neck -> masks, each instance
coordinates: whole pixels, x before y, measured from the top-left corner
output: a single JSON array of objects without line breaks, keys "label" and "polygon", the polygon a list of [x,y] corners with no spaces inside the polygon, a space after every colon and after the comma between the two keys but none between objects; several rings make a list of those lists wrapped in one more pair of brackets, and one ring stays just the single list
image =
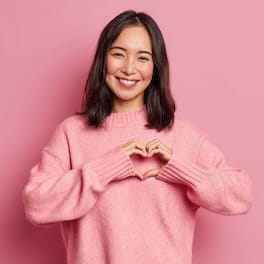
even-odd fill
[{"label": "neck", "polygon": [[130,112],[135,111],[144,106],[144,104],[143,100],[135,103],[135,102],[122,101],[114,100],[112,111],[113,113]]}]

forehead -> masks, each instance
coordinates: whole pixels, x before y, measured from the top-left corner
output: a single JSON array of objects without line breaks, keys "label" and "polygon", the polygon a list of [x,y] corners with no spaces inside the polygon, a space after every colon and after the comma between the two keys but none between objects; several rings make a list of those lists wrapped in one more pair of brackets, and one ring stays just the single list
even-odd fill
[{"label": "forehead", "polygon": [[152,48],[151,41],[148,33],[144,26],[130,26],[125,28],[124,28],[116,39],[112,44],[111,46],[121,46],[127,49],[137,49],[135,50],[142,49],[150,51],[152,50]]}]

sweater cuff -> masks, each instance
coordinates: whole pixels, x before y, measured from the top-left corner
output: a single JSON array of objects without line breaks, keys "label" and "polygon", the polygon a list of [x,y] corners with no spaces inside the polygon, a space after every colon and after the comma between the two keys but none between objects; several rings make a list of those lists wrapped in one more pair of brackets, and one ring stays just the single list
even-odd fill
[{"label": "sweater cuff", "polygon": [[133,166],[132,162],[127,154],[123,150],[121,146],[118,146],[103,156],[99,158],[86,163],[83,168],[84,172],[87,171],[93,172],[93,174],[102,185],[105,186],[112,181],[117,180],[121,180],[128,177],[135,175]]},{"label": "sweater cuff", "polygon": [[207,170],[204,169],[199,167],[194,164],[193,164],[188,161],[175,157],[174,153],[169,161],[163,168],[159,175],[156,176],[156,179],[161,180],[168,182],[182,184],[186,185],[194,189],[201,183],[202,179],[207,174]]}]

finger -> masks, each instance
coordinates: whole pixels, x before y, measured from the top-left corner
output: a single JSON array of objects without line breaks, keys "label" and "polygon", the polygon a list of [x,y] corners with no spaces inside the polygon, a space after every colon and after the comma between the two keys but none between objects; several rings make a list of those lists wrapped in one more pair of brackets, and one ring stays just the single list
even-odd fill
[{"label": "finger", "polygon": [[162,149],[164,148],[159,147],[155,149],[154,149],[150,152],[148,152],[148,157],[150,157],[156,154],[158,154],[161,159],[165,162],[168,162],[170,159],[172,155],[172,150]]},{"label": "finger", "polygon": [[149,145],[146,147],[147,154],[149,158],[150,157],[159,152],[160,152],[160,147],[158,143],[153,144]]},{"label": "finger", "polygon": [[140,140],[136,138],[130,140],[125,144],[131,145],[136,144],[144,146],[146,145]]},{"label": "finger", "polygon": [[134,150],[138,150],[145,156],[147,156],[147,152],[145,146],[145,144],[141,142],[134,142],[132,145]]},{"label": "finger", "polygon": [[158,139],[156,138],[152,140],[146,145],[150,145],[157,142],[162,142]]},{"label": "finger", "polygon": [[155,168],[157,169],[152,169],[148,171],[143,174],[143,180],[147,179],[147,178],[156,176],[160,173],[161,169],[162,168]]},{"label": "finger", "polygon": [[170,148],[165,144],[159,140],[154,140],[150,147],[150,153],[156,154],[160,154],[161,158],[166,161],[168,161],[171,157],[173,152],[171,148]]},{"label": "finger", "polygon": [[164,149],[165,150],[169,150],[170,148],[165,144],[158,139],[155,139],[153,140],[149,143],[146,145],[146,149],[150,150],[155,148],[160,147]]},{"label": "finger", "polygon": [[166,149],[167,147],[166,145],[159,140],[157,139],[152,140],[150,143],[149,142],[146,146],[147,151],[150,152],[153,150],[159,148],[157,149],[161,148]]},{"label": "finger", "polygon": [[134,154],[138,154],[144,156],[148,155],[147,154],[144,143],[137,139],[132,139],[122,146],[123,149],[130,155]]},{"label": "finger", "polygon": [[141,180],[143,180],[143,174],[139,169],[135,169],[134,172],[135,172],[135,176],[139,178]]},{"label": "finger", "polygon": [[171,157],[172,153],[172,149],[171,149],[163,143],[161,141],[157,140],[153,140],[153,141],[149,143],[146,147],[148,152],[148,156],[150,157],[154,155],[155,154],[159,154],[161,158],[165,161],[168,161]]},{"label": "finger", "polygon": [[146,151],[141,151],[143,150],[135,148],[130,150],[129,149],[129,154],[130,156],[134,154],[141,155],[139,156],[146,157],[147,156]]},{"label": "finger", "polygon": [[155,148],[158,144],[162,143],[157,139],[155,139],[153,140],[146,145],[146,149],[150,149]]},{"label": "finger", "polygon": [[147,153],[144,147],[143,149],[142,147],[137,145],[132,145],[134,146],[128,146],[125,148],[124,149],[129,155],[136,154],[146,157],[144,156],[147,156]]}]

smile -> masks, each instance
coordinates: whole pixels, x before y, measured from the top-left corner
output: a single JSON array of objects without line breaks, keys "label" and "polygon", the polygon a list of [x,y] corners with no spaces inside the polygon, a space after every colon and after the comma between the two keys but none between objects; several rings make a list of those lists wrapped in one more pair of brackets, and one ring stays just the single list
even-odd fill
[{"label": "smile", "polygon": [[128,80],[119,78],[118,80],[123,84],[128,85],[133,85],[137,83],[137,81],[135,80]]}]

